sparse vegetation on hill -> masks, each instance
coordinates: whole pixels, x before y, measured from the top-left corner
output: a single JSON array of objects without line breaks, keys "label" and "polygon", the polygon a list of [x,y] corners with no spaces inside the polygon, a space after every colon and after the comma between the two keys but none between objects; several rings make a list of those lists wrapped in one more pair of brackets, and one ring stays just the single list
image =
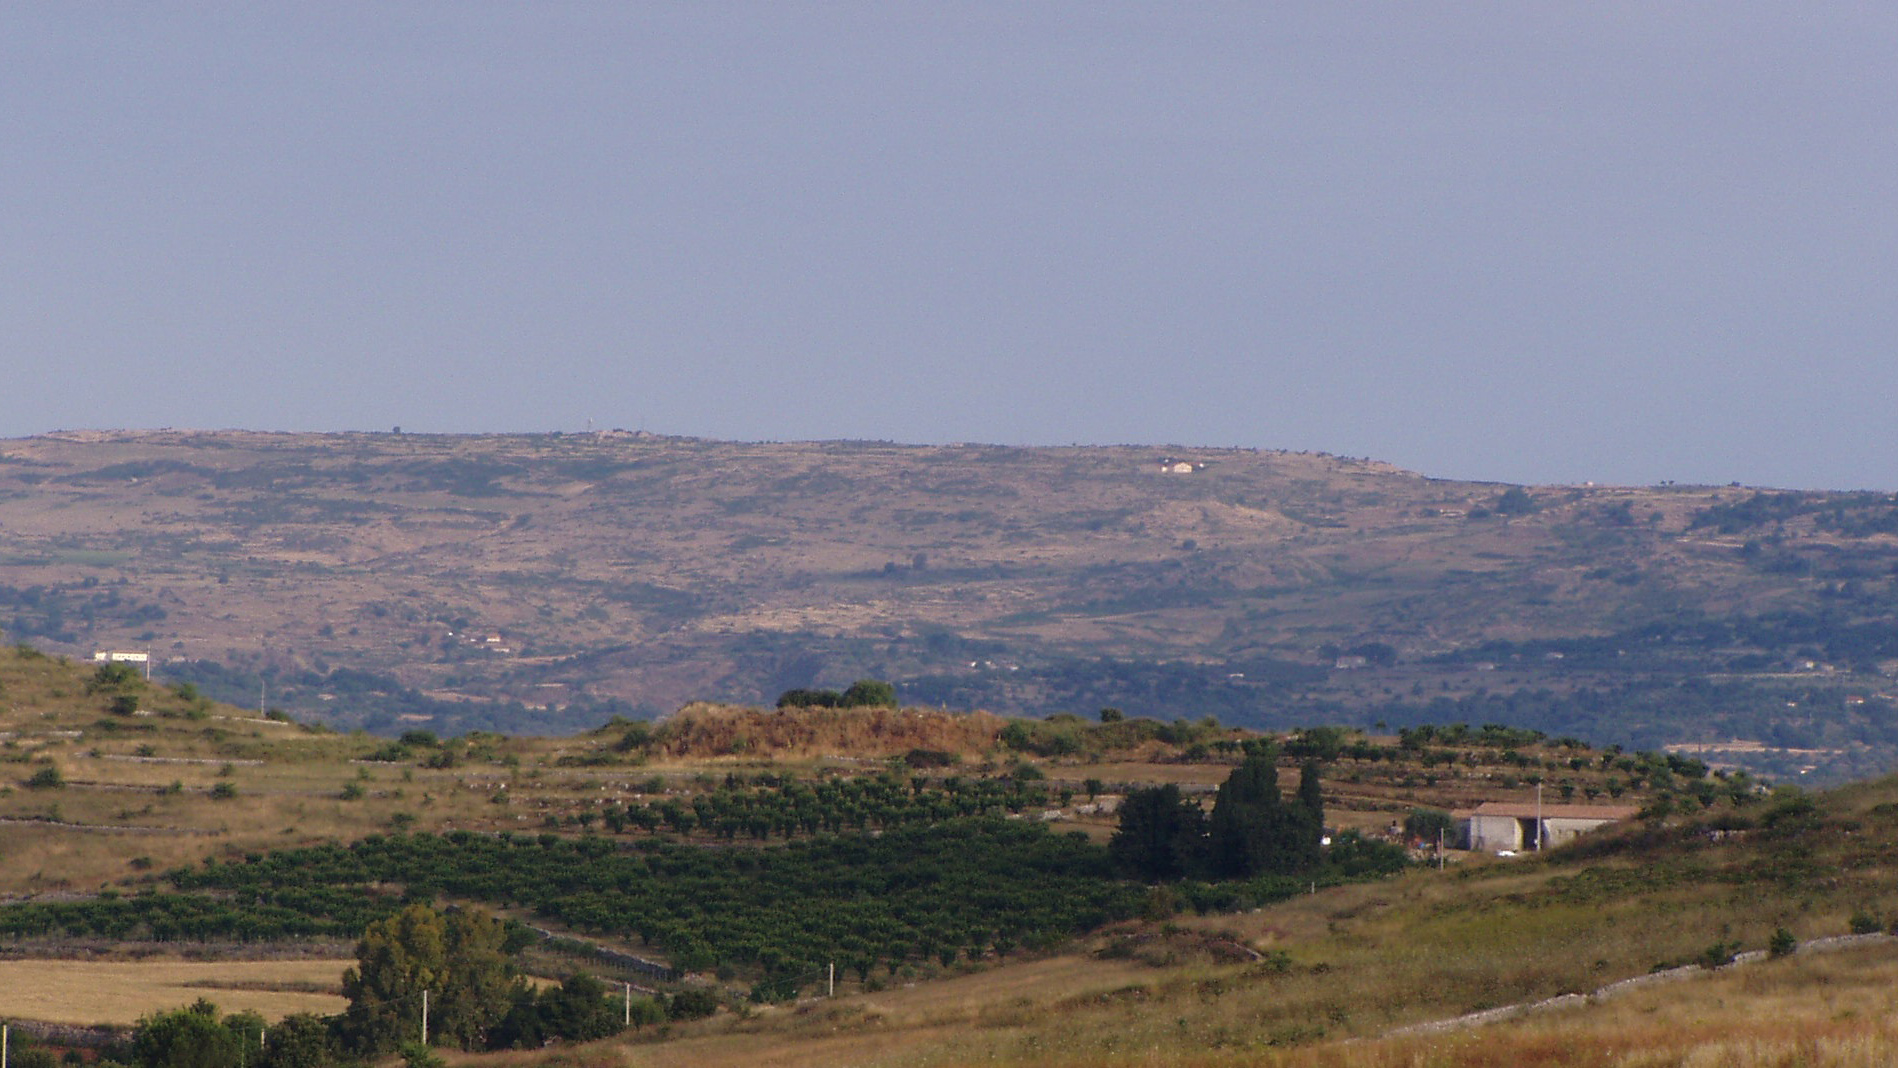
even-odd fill
[{"label": "sparse vegetation on hill", "polygon": [[1255,728],[1494,721],[1638,748],[1733,743],[1723,759],[1761,773],[1842,779],[1888,767],[1896,756],[1893,506],[1889,494],[1762,491],[1738,487],[1512,487],[1424,478],[1375,463],[1315,454],[1196,449],[1189,473],[1161,473],[1153,449],[899,446],[879,443],[744,444],[615,434],[478,436],[126,432],[52,435],[0,444],[0,628],[72,655],[117,647],[152,651],[161,677],[243,706],[260,698],[339,727],[565,734],[619,715],[652,719],[692,699],[757,706],[780,694],[840,694],[850,679],[887,679],[902,704],[1037,715],[1112,707],[1164,722],[1206,718]]}]

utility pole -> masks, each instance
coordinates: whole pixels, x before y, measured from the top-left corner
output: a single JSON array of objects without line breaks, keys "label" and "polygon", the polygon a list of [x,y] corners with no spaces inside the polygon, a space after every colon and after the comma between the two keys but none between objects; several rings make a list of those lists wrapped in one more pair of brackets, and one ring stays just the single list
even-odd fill
[{"label": "utility pole", "polygon": [[422,994],[422,1008],[420,1025],[421,1037],[421,1045],[426,1046],[428,1042],[428,1006],[429,992],[426,988]]},{"label": "utility pole", "polygon": [[8,1048],[9,1030],[7,1025],[0,1024],[0,1068],[6,1068],[8,1061]]},{"label": "utility pole", "polygon": [[834,997],[835,993],[835,966],[833,961],[828,964],[827,997]]},{"label": "utility pole", "polygon": [[624,1023],[627,1027],[631,1025],[631,991],[630,982],[624,982],[625,992],[625,1008]]}]

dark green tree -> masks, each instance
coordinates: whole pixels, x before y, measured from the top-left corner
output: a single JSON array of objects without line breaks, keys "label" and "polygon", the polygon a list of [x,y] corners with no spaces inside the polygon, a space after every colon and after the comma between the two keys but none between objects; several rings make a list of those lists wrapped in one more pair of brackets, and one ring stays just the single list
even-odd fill
[{"label": "dark green tree", "polygon": [[1248,878],[1265,873],[1288,874],[1309,870],[1321,861],[1322,799],[1306,800],[1306,792],[1320,789],[1316,767],[1308,764],[1297,801],[1288,804],[1281,797],[1277,780],[1276,749],[1268,745],[1254,745],[1218,790],[1208,828],[1208,860],[1213,876],[1228,878]]},{"label": "dark green tree", "polygon": [[1297,794],[1298,803],[1305,809],[1310,818],[1322,828],[1323,822],[1323,802],[1321,784],[1321,766],[1318,759],[1314,758],[1303,762],[1300,769],[1300,778]]},{"label": "dark green tree", "polygon": [[1119,824],[1109,843],[1109,854],[1116,868],[1125,874],[1148,881],[1171,881],[1183,878],[1199,867],[1205,848],[1206,820],[1197,802],[1183,796],[1177,785],[1167,785],[1134,789],[1128,793],[1120,807]]},{"label": "dark green tree", "polygon": [[1269,870],[1267,860],[1273,850],[1273,838],[1282,802],[1277,779],[1276,751],[1270,746],[1253,747],[1218,789],[1208,828],[1208,858],[1212,875],[1225,878],[1246,878]]}]

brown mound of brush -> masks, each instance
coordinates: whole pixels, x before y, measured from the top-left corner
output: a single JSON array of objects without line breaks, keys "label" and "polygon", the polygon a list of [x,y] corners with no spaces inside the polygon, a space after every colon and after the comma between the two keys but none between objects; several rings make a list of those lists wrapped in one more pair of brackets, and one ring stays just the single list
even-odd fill
[{"label": "brown mound of brush", "polygon": [[1007,720],[984,711],[964,714],[919,708],[896,709],[881,707],[764,709],[696,702],[684,707],[655,731],[654,748],[671,756],[735,755],[756,752],[886,757],[920,749],[962,754],[992,750]]}]

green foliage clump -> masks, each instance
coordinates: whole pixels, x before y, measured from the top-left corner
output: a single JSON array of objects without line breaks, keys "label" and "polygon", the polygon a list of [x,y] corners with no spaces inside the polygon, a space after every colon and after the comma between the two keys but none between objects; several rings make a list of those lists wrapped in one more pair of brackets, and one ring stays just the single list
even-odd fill
[{"label": "green foliage clump", "polygon": [[131,664],[120,662],[108,662],[100,665],[86,683],[87,694],[106,693],[118,693],[140,687],[143,682],[139,672]]},{"label": "green foliage clump", "polygon": [[[622,1005],[608,999],[608,990],[601,981],[585,973],[576,973],[555,987],[537,991],[525,984],[517,991],[513,1005],[489,1039],[490,1048],[537,1049],[551,1040],[592,1041],[619,1034],[625,1027]],[[642,998],[637,1019],[642,1023],[663,1019],[663,1012],[652,1000]]]},{"label": "green foliage clump", "polygon": [[899,707],[894,685],[884,681],[872,679],[860,679],[842,692],[832,690],[798,688],[784,691],[775,702],[778,709],[802,708],[820,708]]},{"label": "green foliage clump", "polygon": [[652,741],[652,730],[650,724],[642,722],[631,722],[613,747],[616,752],[623,753],[637,752],[646,748]]},{"label": "green foliage clump", "polygon": [[1454,817],[1449,812],[1432,808],[1413,808],[1403,821],[1403,832],[1407,841],[1435,844],[1440,833],[1448,840],[1455,827]]},{"label": "green foliage clump", "polygon": [[258,1043],[265,1027],[264,1018],[254,1013],[238,1013],[220,1018],[216,1005],[202,998],[188,1007],[147,1016],[140,1020],[129,1043],[132,1060],[142,1068],[239,1068],[257,1055]]},{"label": "green foliage clump", "polygon": [[357,947],[358,964],[343,973],[343,995],[349,1000],[340,1027],[350,1047],[370,1055],[392,1049],[413,1025],[420,1012],[422,991],[429,991],[430,1040],[468,1049],[486,1048],[489,1034],[509,1011],[522,984],[515,964],[505,949],[505,927],[501,921],[480,910],[462,909],[446,914],[420,903],[369,925]]},{"label": "green foliage clump", "polygon": [[720,999],[715,991],[701,986],[679,991],[666,1000],[666,1014],[670,1019],[685,1020],[701,1019],[713,1015],[720,1007]]}]

